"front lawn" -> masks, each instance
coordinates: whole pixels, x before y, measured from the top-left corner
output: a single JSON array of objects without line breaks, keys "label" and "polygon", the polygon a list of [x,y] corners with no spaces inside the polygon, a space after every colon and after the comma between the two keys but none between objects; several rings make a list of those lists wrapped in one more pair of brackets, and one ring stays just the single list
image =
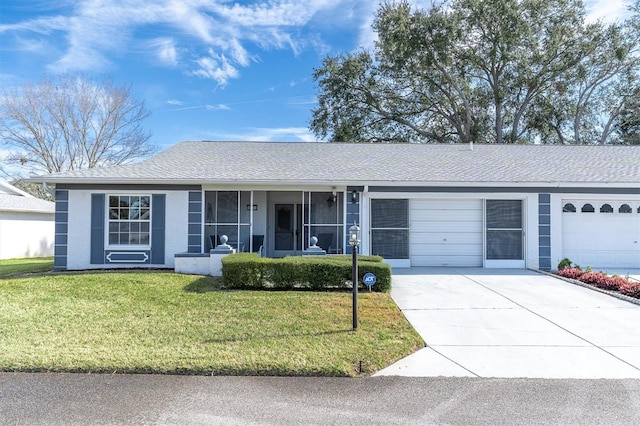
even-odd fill
[{"label": "front lawn", "polygon": [[35,273],[47,271],[51,271],[53,268],[53,257],[45,257],[41,258],[8,259],[0,260],[0,279],[27,273]]},{"label": "front lawn", "polygon": [[122,271],[114,272],[54,273],[17,276],[13,273],[0,276],[0,371],[43,371],[241,375],[288,375],[355,376],[372,373],[423,346],[422,342],[387,293],[361,293],[359,300],[360,327],[356,333],[351,330],[351,292],[269,291],[229,291],[221,288],[222,279],[157,271]]}]

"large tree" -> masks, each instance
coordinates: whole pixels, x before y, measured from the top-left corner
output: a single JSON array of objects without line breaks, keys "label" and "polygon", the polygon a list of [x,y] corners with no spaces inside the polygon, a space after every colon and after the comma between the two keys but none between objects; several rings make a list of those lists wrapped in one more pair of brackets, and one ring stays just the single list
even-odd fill
[{"label": "large tree", "polygon": [[157,149],[149,142],[150,135],[141,124],[150,114],[143,102],[138,100],[132,95],[130,87],[117,85],[109,78],[98,81],[76,74],[68,74],[55,79],[46,77],[36,84],[27,84],[21,87],[4,90],[0,98],[0,137],[3,145],[10,153],[4,161],[10,166],[4,169],[18,170],[16,174],[70,171],[107,165],[114,165],[150,155]]},{"label": "large tree", "polygon": [[[534,141],[553,142],[611,142],[614,138],[614,122],[623,109],[614,94],[629,90],[638,67],[637,41],[625,26],[585,23],[584,6],[580,0],[452,0],[428,10],[415,10],[405,1],[382,4],[373,23],[378,39],[373,52],[361,52],[327,58],[313,74],[319,88],[318,107],[314,109],[310,128],[317,136],[331,140],[372,141],[517,143]],[[611,121],[610,126],[584,126],[594,118],[607,116]]]}]

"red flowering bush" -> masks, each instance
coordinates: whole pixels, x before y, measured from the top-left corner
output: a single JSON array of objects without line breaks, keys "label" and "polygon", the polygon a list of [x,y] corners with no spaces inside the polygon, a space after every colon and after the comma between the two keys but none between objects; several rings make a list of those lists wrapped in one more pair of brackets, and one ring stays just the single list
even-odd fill
[{"label": "red flowering bush", "polygon": [[591,284],[599,288],[606,290],[611,290],[618,291],[619,285],[623,282],[627,282],[623,278],[617,277],[609,277],[605,274],[601,272],[588,272],[580,276],[579,280],[586,283]]},{"label": "red flowering bush", "polygon": [[570,262],[567,258],[563,268],[559,268],[556,274],[562,277],[573,279],[592,285],[604,290],[612,291],[616,291],[622,294],[636,298],[640,298],[640,282],[633,282],[619,276],[608,276],[602,272],[594,272],[588,267],[585,273],[577,266],[572,267]]},{"label": "red flowering bush", "polygon": [[612,277],[608,277],[608,282],[611,288],[609,289],[620,291],[623,286],[631,284],[631,282],[624,278],[619,276],[614,276]]},{"label": "red flowering bush", "polygon": [[578,279],[584,274],[582,270],[580,268],[574,267],[568,267],[557,271],[557,275],[568,278],[574,279]]},{"label": "red flowering bush", "polygon": [[625,280],[624,279],[625,283],[621,285],[619,289],[620,293],[621,293],[628,296],[636,298],[640,298],[640,282],[632,282]]}]

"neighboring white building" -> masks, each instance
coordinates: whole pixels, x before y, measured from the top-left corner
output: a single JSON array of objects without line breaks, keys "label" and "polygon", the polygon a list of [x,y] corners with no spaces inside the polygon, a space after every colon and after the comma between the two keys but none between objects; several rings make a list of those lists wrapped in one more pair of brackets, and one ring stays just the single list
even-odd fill
[{"label": "neighboring white building", "polygon": [[640,267],[640,146],[443,145],[415,144],[220,142],[182,142],[140,163],[39,176],[31,180],[56,186],[56,270],[137,266],[174,268],[176,257],[206,258],[223,234],[238,251],[256,251],[260,246],[268,257],[302,254],[312,235],[328,253],[350,253],[345,231],[355,222],[362,228],[360,253],[381,255],[393,266],[513,267],[552,270],[565,256],[582,266],[619,269]]},{"label": "neighboring white building", "polygon": [[55,209],[55,203],[39,199],[7,183],[0,181],[0,259],[54,256]]}]

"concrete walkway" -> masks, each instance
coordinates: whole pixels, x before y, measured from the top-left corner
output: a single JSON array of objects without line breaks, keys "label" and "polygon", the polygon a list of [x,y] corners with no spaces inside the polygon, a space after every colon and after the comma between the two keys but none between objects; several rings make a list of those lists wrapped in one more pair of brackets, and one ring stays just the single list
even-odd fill
[{"label": "concrete walkway", "polygon": [[412,268],[394,270],[392,296],[407,318],[427,343],[427,347],[380,371],[377,375],[423,376],[516,377],[539,378],[640,378],[640,306],[548,276],[527,270],[504,270],[465,268]]}]

